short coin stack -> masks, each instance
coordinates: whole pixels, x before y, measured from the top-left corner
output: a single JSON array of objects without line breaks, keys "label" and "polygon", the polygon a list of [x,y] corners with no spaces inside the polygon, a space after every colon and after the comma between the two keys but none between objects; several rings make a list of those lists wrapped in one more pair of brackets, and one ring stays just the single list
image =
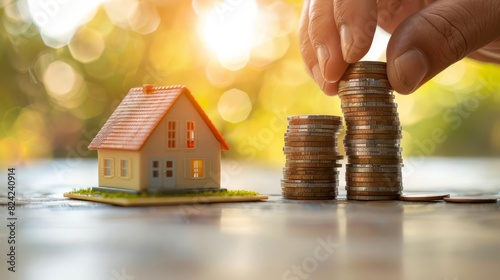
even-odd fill
[{"label": "short coin stack", "polygon": [[337,137],[342,127],[342,117],[326,115],[297,115],[299,116],[288,116],[289,125],[284,137],[285,141],[284,152],[286,159],[285,169],[283,169],[282,194],[284,198],[293,199],[335,199],[337,195],[338,179],[338,169],[341,165],[337,161],[343,158],[338,152],[337,147]]},{"label": "short coin stack", "polygon": [[346,166],[346,181],[347,199],[360,200],[387,200],[398,199],[402,189],[402,178],[401,173],[402,161],[400,144],[401,138],[401,128],[393,93],[386,74],[386,64],[382,62],[369,62],[363,61],[350,65],[339,82],[339,93],[342,109],[346,123],[346,133],[344,144],[348,162]]}]

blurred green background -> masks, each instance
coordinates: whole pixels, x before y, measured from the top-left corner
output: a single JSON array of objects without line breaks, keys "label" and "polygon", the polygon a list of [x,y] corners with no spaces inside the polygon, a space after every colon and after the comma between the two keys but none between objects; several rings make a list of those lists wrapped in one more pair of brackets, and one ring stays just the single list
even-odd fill
[{"label": "blurred green background", "polygon": [[[298,48],[297,27],[302,1],[258,0],[195,0],[191,1],[139,0],[105,1],[32,0],[18,1],[0,0],[0,152],[2,165],[11,165],[42,158],[61,157],[95,157],[95,152],[88,151],[86,147],[129,89],[147,83],[158,85],[186,84],[230,144],[231,150],[224,153],[225,157],[281,165],[285,159],[282,154],[283,134],[286,128],[286,116],[294,114],[330,114],[341,115],[339,98],[323,95],[305,71]],[[406,96],[398,95],[399,112],[404,131],[403,151],[406,156],[500,156],[500,67],[466,59],[453,65],[413,94]],[[388,36],[380,32],[367,58],[371,60],[384,60],[384,51]]]}]

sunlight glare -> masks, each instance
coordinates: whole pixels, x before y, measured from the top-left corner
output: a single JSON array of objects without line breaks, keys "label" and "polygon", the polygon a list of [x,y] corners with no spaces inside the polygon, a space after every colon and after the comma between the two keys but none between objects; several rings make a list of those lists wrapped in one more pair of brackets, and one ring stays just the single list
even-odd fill
[{"label": "sunlight glare", "polygon": [[216,55],[220,63],[224,68],[235,71],[245,67],[249,60],[254,41],[254,34],[257,16],[258,16],[258,7],[255,0],[237,1],[226,0],[210,10],[202,20],[202,30],[203,38],[206,44]]},{"label": "sunlight glare", "polygon": [[74,1],[64,0],[49,0],[45,1],[31,0],[26,0],[28,5],[20,5],[20,7],[27,9],[30,16],[33,22],[38,28],[45,44],[50,47],[57,48],[67,45],[79,27],[93,18],[93,17],[103,0]]}]

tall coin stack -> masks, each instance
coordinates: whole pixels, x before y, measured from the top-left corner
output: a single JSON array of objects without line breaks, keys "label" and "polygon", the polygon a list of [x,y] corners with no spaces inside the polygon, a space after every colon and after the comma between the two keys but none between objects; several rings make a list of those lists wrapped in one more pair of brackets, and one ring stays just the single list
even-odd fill
[{"label": "tall coin stack", "polygon": [[342,109],[346,123],[346,133],[344,144],[348,163],[346,167],[346,183],[347,199],[358,200],[387,200],[398,199],[403,187],[401,174],[402,162],[400,142],[402,137],[399,119],[393,93],[386,74],[386,63],[362,61],[350,65],[339,82],[339,94]]},{"label": "tall coin stack", "polygon": [[337,116],[321,115],[299,115],[287,117],[289,124],[284,139],[285,141],[284,152],[286,159],[285,169],[283,169],[282,194],[284,198],[293,199],[335,199],[337,195],[338,179],[338,168],[342,165],[336,162],[344,157],[338,154],[337,145],[337,137],[342,127],[342,118]]}]

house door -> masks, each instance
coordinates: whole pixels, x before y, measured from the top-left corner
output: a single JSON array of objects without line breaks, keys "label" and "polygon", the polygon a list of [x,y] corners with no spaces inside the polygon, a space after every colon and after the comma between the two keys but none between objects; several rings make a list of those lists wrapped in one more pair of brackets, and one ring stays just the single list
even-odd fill
[{"label": "house door", "polygon": [[175,160],[173,159],[165,159],[163,165],[164,168],[163,173],[163,180],[162,184],[164,189],[173,189],[175,186]]},{"label": "house door", "polygon": [[149,185],[150,191],[154,192],[159,191],[162,185],[162,179],[161,172],[160,159],[150,159],[149,178]]},{"label": "house door", "polygon": [[175,186],[175,159],[163,159],[155,158],[150,160],[150,166],[149,183],[151,192],[157,192],[163,190],[173,189]]}]

